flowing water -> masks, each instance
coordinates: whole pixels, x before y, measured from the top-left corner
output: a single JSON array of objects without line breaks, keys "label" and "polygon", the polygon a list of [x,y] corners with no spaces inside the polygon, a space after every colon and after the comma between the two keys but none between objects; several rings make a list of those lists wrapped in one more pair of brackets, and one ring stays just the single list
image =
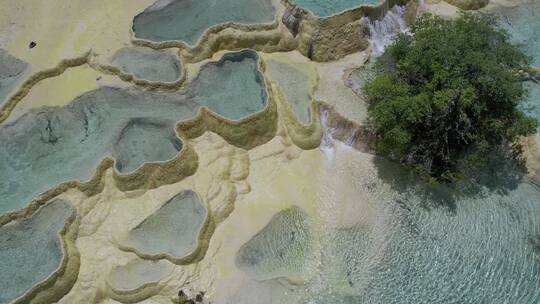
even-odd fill
[{"label": "flowing water", "polygon": [[407,31],[407,26],[404,17],[406,10],[405,6],[394,5],[381,20],[374,20],[369,22],[369,26],[370,36],[369,40],[371,48],[375,56],[381,55],[384,51],[386,47],[392,43],[398,33]]},{"label": "flowing water", "polygon": [[[262,230],[245,243],[236,254],[236,266],[252,278],[230,299],[217,299],[223,303],[381,304],[432,303],[490,303],[531,304],[540,303],[540,189],[506,167],[503,160],[483,176],[490,182],[453,188],[426,185],[398,165],[352,149],[347,144],[352,140],[334,141],[331,130],[325,130],[321,145],[323,157],[310,193],[315,193],[315,216],[296,206],[277,212]],[[204,65],[199,75],[181,91],[170,93],[149,92],[137,89],[102,88],[83,94],[65,107],[49,107],[30,111],[12,123],[0,127],[0,212],[11,211],[22,207],[38,194],[66,180],[87,180],[103,157],[111,155],[116,159],[116,169],[122,173],[134,172],[142,163],[172,159],[183,146],[174,131],[174,122],[193,118],[202,105],[223,117],[238,120],[262,110],[267,98],[263,79],[257,68],[257,55],[251,50],[225,55],[222,60]],[[63,256],[57,234],[73,211],[67,202],[56,200],[41,208],[30,218],[0,226],[0,303],[8,303],[45,278],[57,268]],[[270,1],[262,0],[159,0],[135,18],[133,28],[137,37],[156,41],[181,40],[194,45],[206,29],[221,22],[257,23],[273,21],[275,11]],[[145,254],[167,253],[178,258],[192,253],[207,212],[196,193],[188,190],[177,194],[130,231],[124,243]],[[502,25],[533,59],[533,64],[540,67],[538,40],[539,34],[538,1],[525,0],[526,5],[497,8]],[[114,60],[124,71],[149,80],[173,81],[181,76],[181,64],[167,54],[129,50],[118,53]],[[112,269],[108,281],[114,289],[130,290],[164,278],[172,271],[168,262],[152,262],[138,259]],[[381,54],[397,33],[406,31],[403,7],[395,6],[380,20],[370,22],[370,43],[375,55]],[[20,77],[27,66],[0,51],[0,103]],[[334,1],[296,0],[297,4],[320,16],[328,16],[361,4],[375,4],[379,1],[347,0]],[[303,94],[296,92],[305,84],[300,81],[283,87],[295,113],[302,122],[309,119]],[[525,105],[528,112],[539,118],[540,85],[531,81],[525,84],[531,91]],[[348,77],[358,95],[369,76],[369,71],[358,70]],[[289,74],[285,68],[268,65],[270,74]],[[323,128],[327,128],[328,113],[322,112],[321,117]],[[144,63],[151,57],[157,60],[150,65]]]},{"label": "flowing water", "polygon": [[[315,234],[293,220],[281,223],[278,219],[286,210],[278,213],[271,222],[238,252],[240,257],[249,257],[250,265],[245,271],[254,279],[264,278],[263,274],[253,271],[262,269],[269,278],[282,273],[283,265],[292,270],[299,269],[311,276],[301,285],[291,284],[280,287],[268,287],[289,294],[290,303],[469,303],[538,303],[540,299],[540,189],[520,179],[501,180],[494,190],[484,187],[467,193],[455,190],[424,185],[398,166],[355,150],[335,141],[331,155],[319,172],[322,186],[317,192],[318,218],[312,219],[319,228],[320,234]],[[314,241],[289,243],[286,238],[291,235],[314,236]],[[314,257],[320,257],[317,263],[309,262]],[[319,242],[321,246],[308,245]]]},{"label": "flowing water", "polygon": [[534,117],[539,121],[538,132],[540,132],[540,83],[529,81],[525,83],[526,90],[528,90],[528,94],[522,106],[526,113]]},{"label": "flowing water", "polygon": [[181,148],[181,142],[173,135],[174,122],[194,118],[201,106],[206,106],[217,114],[229,119],[240,119],[263,109],[266,101],[266,89],[257,65],[258,55],[251,51],[226,54],[220,61],[209,63],[203,66],[199,76],[182,91],[171,93],[157,93],[134,88],[122,89],[106,87],[85,93],[64,107],[47,107],[30,111],[11,123],[0,126],[0,157],[0,212],[11,211],[22,207],[39,194],[63,182],[71,180],[87,180],[92,176],[97,165],[105,157],[112,154],[120,158],[117,167],[121,172],[128,172],[147,162],[168,160]]},{"label": "flowing water", "polygon": [[133,30],[137,38],[145,39],[155,41],[163,41],[178,40],[183,41],[191,45],[195,45],[203,33],[209,28],[220,23],[231,22],[244,24],[265,23],[269,23],[274,20],[275,10],[270,0],[165,0],[165,1],[159,0],[158,2],[134,18],[133,26]]}]

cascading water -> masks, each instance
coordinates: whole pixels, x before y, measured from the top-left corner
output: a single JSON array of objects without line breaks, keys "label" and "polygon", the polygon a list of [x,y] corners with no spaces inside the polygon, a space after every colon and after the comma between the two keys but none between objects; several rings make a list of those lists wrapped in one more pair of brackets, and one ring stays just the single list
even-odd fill
[{"label": "cascading water", "polygon": [[351,122],[337,114],[336,116],[331,114],[332,109],[321,109],[320,114],[321,125],[323,132],[323,136],[321,140],[320,148],[326,157],[327,160],[332,160],[334,152],[338,147],[347,148],[353,147],[362,151],[366,151],[366,146],[361,143],[365,143],[365,133],[361,126]]},{"label": "cascading water", "polygon": [[391,43],[398,33],[406,32],[407,28],[404,16],[406,10],[404,6],[394,5],[381,20],[370,20],[368,24],[370,34],[369,43],[374,55],[377,56],[383,53],[385,48]]},{"label": "cascading water", "polygon": [[323,131],[323,135],[321,141],[320,148],[323,153],[326,157],[327,160],[331,160],[333,157],[334,144],[334,140],[332,136],[331,131],[328,125],[329,113],[329,111],[325,109],[322,109],[320,115],[321,126]]}]

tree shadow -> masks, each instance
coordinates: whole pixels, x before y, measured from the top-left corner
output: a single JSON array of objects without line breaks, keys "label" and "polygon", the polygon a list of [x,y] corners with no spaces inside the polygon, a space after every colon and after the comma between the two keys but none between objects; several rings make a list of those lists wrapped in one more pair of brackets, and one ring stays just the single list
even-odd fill
[{"label": "tree shadow", "polygon": [[[504,195],[516,189],[525,179],[526,172],[524,161],[514,152],[501,148],[493,148],[487,157],[487,163],[479,168],[468,170],[460,180],[452,183],[438,182],[430,182],[418,175],[416,171],[399,163],[380,156],[375,157],[374,162],[379,178],[390,186],[396,192],[415,196],[420,202],[420,206],[427,209],[436,208],[445,208],[454,213],[460,200],[471,198],[482,198],[494,193]],[[407,201],[398,199],[397,204],[402,208],[409,210],[411,207]]]}]

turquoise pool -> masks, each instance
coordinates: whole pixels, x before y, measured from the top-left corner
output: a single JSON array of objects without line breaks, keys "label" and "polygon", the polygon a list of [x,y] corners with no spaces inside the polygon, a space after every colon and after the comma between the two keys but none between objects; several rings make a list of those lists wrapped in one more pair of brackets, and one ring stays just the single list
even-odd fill
[{"label": "turquoise pool", "polygon": [[133,23],[133,28],[136,38],[145,39],[160,42],[160,41],[179,40],[191,45],[195,45],[201,36],[208,28],[221,23],[231,22],[244,24],[265,23],[269,23],[274,20],[275,10],[270,0],[160,0],[135,17]]},{"label": "turquoise pool", "polygon": [[55,200],[42,207],[30,218],[9,223],[0,228],[0,303],[8,303],[21,296],[32,287],[45,279],[58,268],[63,257],[61,242],[57,234],[63,229],[67,219],[71,216],[73,211],[68,203],[60,200]]},{"label": "turquoise pool", "polygon": [[199,234],[202,228],[207,215],[207,212],[196,193],[190,190],[179,192],[156,211],[145,219],[130,231],[124,245],[134,249],[138,252],[147,255],[167,254],[176,258],[182,258],[189,255],[197,249]]},{"label": "turquoise pool", "polygon": [[11,55],[6,51],[0,48],[0,108],[6,100],[9,94],[12,93],[17,83],[23,79],[24,73],[28,68],[28,64],[16,58]]},{"label": "turquoise pool", "polygon": [[137,78],[151,81],[168,82],[173,82],[179,79],[182,75],[182,64],[175,55],[168,51],[163,50],[159,51],[148,48],[136,47],[127,47],[121,49],[115,53],[112,59],[112,63],[118,66],[124,73],[132,74]]},{"label": "turquoise pool", "polygon": [[266,87],[257,67],[258,56],[253,50],[226,54],[219,62],[211,62],[203,66],[199,76],[182,91],[167,93],[152,92],[134,88],[123,89],[107,87],[88,92],[78,97],[65,107],[48,107],[30,111],[11,123],[0,125],[0,139],[4,144],[0,146],[0,213],[14,210],[22,207],[39,194],[63,182],[73,180],[87,181],[94,173],[95,168],[104,157],[111,155],[118,157],[117,168],[123,173],[128,173],[146,162],[169,160],[181,147],[181,141],[174,136],[174,122],[194,118],[201,106],[206,106],[212,111],[228,119],[240,119],[263,109],[266,102]]},{"label": "turquoise pool", "polygon": [[321,17],[327,17],[353,8],[362,5],[376,5],[382,2],[379,0],[316,0],[293,0],[299,6],[309,10],[315,15]]}]

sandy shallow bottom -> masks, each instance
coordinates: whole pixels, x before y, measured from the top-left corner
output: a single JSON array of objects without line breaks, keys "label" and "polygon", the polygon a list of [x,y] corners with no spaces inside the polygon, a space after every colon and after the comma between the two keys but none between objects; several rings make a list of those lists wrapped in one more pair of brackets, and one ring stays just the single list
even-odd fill
[{"label": "sandy shallow bottom", "polygon": [[[305,151],[294,144],[294,136],[303,137],[305,130],[293,136],[287,119],[279,110],[277,135],[270,141],[250,150],[239,148],[213,132],[203,132],[199,137],[182,140],[183,145],[193,149],[198,154],[198,168],[195,174],[179,182],[149,190],[120,191],[110,168],[104,174],[102,191],[92,197],[72,188],[58,197],[70,202],[76,211],[78,232],[75,243],[80,255],[80,267],[74,285],[58,303],[170,303],[177,300],[180,288],[190,297],[204,291],[204,303],[226,304],[319,303],[478,303],[532,303],[540,297],[540,191],[521,179],[495,185],[496,191],[485,189],[471,196],[447,199],[445,190],[430,191],[406,172],[369,154],[360,152],[332,139],[327,133],[321,147]],[[125,88],[133,84],[99,70],[97,63],[106,63],[120,49],[131,46],[129,30],[133,16],[152,4],[153,0],[113,2],[62,1],[65,18],[44,18],[58,13],[41,1],[10,1],[0,13],[0,45],[30,64],[32,73],[55,66],[61,59],[77,57],[90,50],[89,63],[68,69],[60,75],[39,82],[17,106],[6,124],[13,122],[25,113],[47,106],[65,106],[80,94],[105,87]],[[335,62],[313,63],[295,51],[283,53],[258,53],[267,65],[264,73],[272,88],[280,88],[301,128],[320,128],[308,125],[320,114],[313,111],[311,98],[328,104],[350,121],[360,124],[365,122],[367,106],[361,94],[356,94],[346,83],[354,69],[363,66],[370,55],[369,51],[355,53]],[[167,259],[146,247],[153,254],[144,258],[124,246],[126,236],[176,195],[184,191],[196,193],[208,218],[196,241],[190,228],[188,259]],[[217,96],[207,105],[230,118],[244,118],[222,103],[223,91],[247,92],[251,89],[242,85],[251,74],[244,72],[232,89],[216,78],[232,79],[227,63],[221,71],[207,72],[207,84],[194,91],[196,96]],[[188,83],[196,79],[205,63],[219,60],[226,52],[218,51],[209,59],[183,65]],[[441,1],[432,0],[420,9],[448,16],[456,15],[456,8]],[[529,157],[539,167],[539,137],[530,137]],[[149,236],[170,243],[175,239],[158,231]],[[236,107],[251,113],[261,109],[262,103],[251,109],[247,103]],[[198,230],[201,223],[190,219],[182,222]],[[28,49],[29,37],[36,37],[37,48]],[[171,133],[154,133],[157,143]],[[252,73],[253,65],[248,65],[245,70]]]}]

